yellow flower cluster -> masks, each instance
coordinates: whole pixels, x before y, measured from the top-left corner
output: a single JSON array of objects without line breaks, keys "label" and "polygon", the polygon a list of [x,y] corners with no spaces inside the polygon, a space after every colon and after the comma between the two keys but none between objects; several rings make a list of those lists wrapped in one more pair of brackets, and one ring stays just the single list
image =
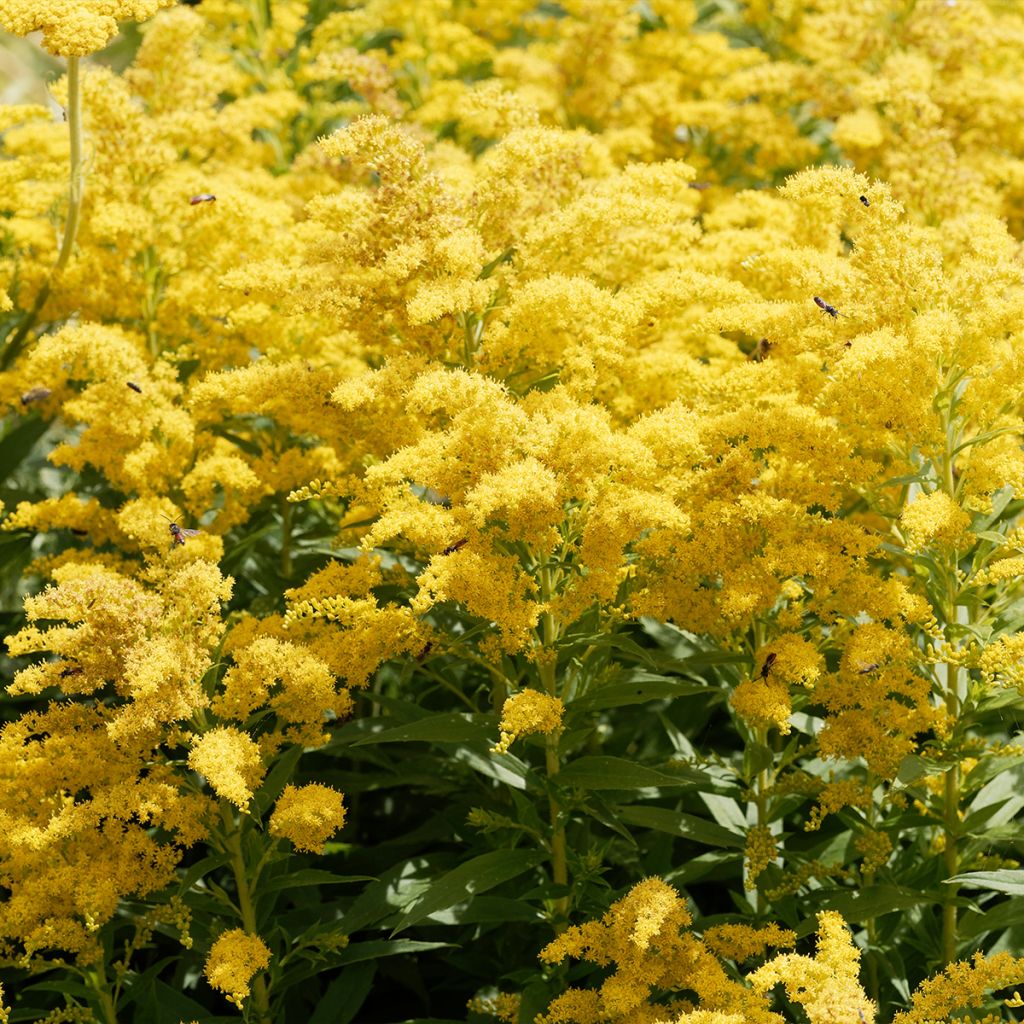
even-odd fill
[{"label": "yellow flower cluster", "polygon": [[967,539],[966,534],[971,522],[970,517],[950,495],[943,491],[936,491],[928,495],[920,497],[904,508],[899,521],[907,536],[907,548],[911,551],[917,551],[930,544],[952,548],[962,546]]},{"label": "yellow flower cluster", "polygon": [[211,947],[206,963],[204,973],[212,987],[220,991],[241,1010],[250,992],[250,984],[254,976],[269,966],[271,955],[269,949],[259,936],[247,933],[242,929],[236,928],[221,933]]},{"label": "yellow flower cluster", "polygon": [[525,689],[507,699],[503,704],[499,726],[501,735],[498,744],[490,749],[495,753],[506,753],[513,742],[525,735],[540,733],[554,733],[560,729],[565,708],[561,699],[530,689]]},{"label": "yellow flower cluster", "polygon": [[130,20],[142,21],[149,18],[161,8],[171,6],[174,0],[1,0],[0,5],[0,25],[7,31],[22,35],[41,29],[43,45],[51,53],[63,56],[83,56],[100,49],[118,32],[117,21]]},{"label": "yellow flower cluster", "polygon": [[[184,847],[207,840],[223,854],[259,813],[267,771],[290,748],[318,747],[355,706],[350,691],[394,675],[413,701],[425,677],[472,705],[482,677],[501,712],[499,754],[528,734],[559,736],[577,698],[598,696],[618,634],[669,625],[689,642],[728,653],[708,670],[752,755],[772,764],[744,774],[752,809],[744,854],[747,885],[778,861],[781,895],[849,867],[789,860],[778,796],[803,797],[809,830],[864,811],[869,821],[849,845],[872,873],[897,849],[877,818],[904,799],[891,783],[910,762],[943,766],[944,786],[923,782],[949,872],[955,874],[962,777],[949,766],[1005,750],[970,731],[992,685],[1024,686],[1012,593],[1024,565],[1016,499],[1024,492],[1021,232],[1024,227],[1024,26],[1013,3],[695,3],[690,0],[353,0],[349,2],[206,0],[196,9],[162,0],[0,0],[0,25],[68,59],[68,75],[51,89],[68,122],[39,105],[1,108],[0,409],[34,445],[12,474],[14,500],[1,529],[32,542],[24,624],[6,642],[18,669],[8,693],[37,703],[0,733],[1,939],[20,952],[101,956],[100,931],[126,897],[143,898],[170,883]],[[820,917],[818,955],[777,957],[742,982],[722,965],[785,943],[782,930],[685,932],[691,919],[675,892],[648,879],[594,924],[569,928],[544,954],[549,963],[580,954],[615,969],[598,992],[567,991],[545,1020],[779,1021],[766,992],[779,981],[812,1021],[870,1018],[848,935],[832,914]],[[283,786],[266,833],[318,854],[346,818],[342,794],[319,783]],[[240,1006],[270,953],[251,928],[225,932],[211,949],[207,978]],[[123,72],[79,59],[105,46],[121,21],[149,20]],[[557,807],[549,847],[554,883],[572,889]],[[844,762],[833,783],[803,774],[802,759]],[[569,723],[600,747],[607,721]],[[654,1011],[654,992],[687,993]]]},{"label": "yellow flower cluster", "polygon": [[[856,972],[860,954],[840,916],[831,912],[819,914],[818,947],[815,957],[780,953],[748,975],[745,983],[726,970],[720,958],[742,960],[771,948],[792,946],[794,934],[772,926],[761,930],[737,925],[711,929],[702,940],[686,930],[692,921],[680,896],[659,879],[649,879],[634,886],[626,896],[614,903],[602,920],[571,928],[542,951],[541,960],[557,964],[569,956],[614,968],[596,991],[571,988],[553,1000],[541,1020],[548,1024],[590,1024],[597,1021],[665,1020],[706,1024],[783,1024],[785,1018],[770,1008],[768,993],[775,984],[784,982],[789,998],[801,1004],[814,1024],[840,1021],[856,1024],[859,1010],[874,1020],[873,1009],[858,982]],[[655,991],[664,997],[653,1002]]]},{"label": "yellow flower cluster", "polygon": [[277,801],[270,819],[270,834],[289,840],[298,851],[323,854],[326,840],[343,826],[345,817],[342,794],[329,787],[316,783],[298,787],[288,784]]}]

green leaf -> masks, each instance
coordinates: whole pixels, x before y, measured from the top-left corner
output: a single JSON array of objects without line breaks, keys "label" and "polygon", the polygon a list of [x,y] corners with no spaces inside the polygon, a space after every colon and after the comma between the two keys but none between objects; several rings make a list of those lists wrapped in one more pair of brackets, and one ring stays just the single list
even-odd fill
[{"label": "green leaf", "polygon": [[0,441],[0,483],[6,482],[24,460],[30,456],[36,443],[48,429],[50,423],[35,416],[24,420],[8,432]]},{"label": "green leaf", "polygon": [[679,886],[686,886],[714,873],[717,877],[724,871],[736,872],[736,866],[742,859],[740,852],[729,852],[722,850],[715,850],[690,859],[679,867],[670,871],[664,875],[664,880],[668,883]]},{"label": "green leaf", "polygon": [[998,546],[1002,546],[1006,541],[1006,536],[996,531],[983,530],[979,531],[975,531],[975,536],[982,540],[988,541]]},{"label": "green leaf", "polygon": [[943,881],[945,885],[959,885],[967,888],[982,889],[1000,892],[1015,896],[1024,896],[1024,870],[1016,870],[1007,869],[985,872],[970,872],[954,876]]},{"label": "green leaf", "polygon": [[192,888],[196,882],[212,871],[230,862],[232,856],[227,853],[210,855],[190,866],[180,880],[178,886],[179,893],[183,893]]},{"label": "green leaf", "polygon": [[676,787],[689,787],[707,781],[703,774],[688,768],[665,770],[648,767],[626,759],[604,756],[585,756],[569,763],[557,774],[558,785],[583,789],[638,789]]},{"label": "green leaf", "polygon": [[459,915],[459,923],[506,923],[514,921],[521,921],[539,924],[544,920],[540,910],[520,900],[493,896],[480,896],[473,899],[465,912]]},{"label": "green leaf", "polygon": [[262,815],[277,799],[293,776],[299,760],[303,753],[303,749],[297,746],[288,748],[277,761],[255,795],[254,800],[258,816]]},{"label": "green leaf", "polygon": [[140,1000],[140,1010],[146,1009],[146,1016],[142,1018],[153,1024],[177,1024],[194,1020],[209,1024],[225,1021],[237,1021],[237,1017],[223,1016],[212,1016],[206,1008],[185,996],[179,991],[158,980],[153,983],[152,1000],[147,1004]]},{"label": "green leaf", "polygon": [[915,755],[907,755],[900,763],[896,779],[901,786],[909,786],[921,778],[931,773],[932,769],[926,761]]},{"label": "green leaf", "polygon": [[337,875],[328,871],[316,869],[289,870],[280,877],[265,880],[260,883],[259,890],[260,894],[315,885],[341,884],[359,882],[377,882],[376,876],[354,875],[349,876]]},{"label": "green leaf", "polygon": [[371,988],[376,970],[376,964],[372,961],[365,961],[342,972],[340,976],[333,981],[320,999],[312,1016],[308,1019],[307,1024],[349,1024],[361,1008]]},{"label": "green leaf", "polygon": [[496,755],[485,755],[466,746],[456,750],[452,756],[451,761],[465,764],[474,771],[503,785],[519,790],[527,790],[528,781],[534,774],[527,764],[511,753]]},{"label": "green leaf", "polygon": [[1001,931],[1024,923],[1024,899],[1012,898],[1001,901],[991,909],[983,912],[966,911],[958,921],[958,934],[964,939],[976,938],[995,931]]},{"label": "green leaf", "polygon": [[736,800],[730,797],[720,794],[702,791],[700,795],[702,801],[708,808],[717,823],[729,831],[746,834],[747,822],[744,814]]},{"label": "green leaf", "polygon": [[425,893],[402,917],[392,931],[393,935],[441,910],[462,902],[479,893],[484,892],[529,870],[544,860],[544,856],[537,851],[499,850],[480,855],[460,865],[433,883]]},{"label": "green leaf", "polygon": [[838,911],[848,923],[855,923],[878,917],[895,911],[909,909],[924,905],[933,905],[936,901],[934,893],[907,889],[895,886],[875,886],[857,891],[835,891],[825,894],[821,904],[823,908]]},{"label": "green leaf", "polygon": [[458,713],[445,713],[432,715],[414,722],[390,728],[356,740],[350,745],[355,747],[381,743],[422,741],[441,743],[463,743],[479,739],[495,728],[495,717],[492,713],[478,715]]},{"label": "green leaf", "polygon": [[745,846],[745,836],[730,829],[686,813],[658,807],[638,805],[630,805],[616,808],[621,820],[630,824],[686,838],[705,845],[741,849]]},{"label": "green leaf", "polygon": [[21,986],[21,993],[32,991],[47,991],[61,993],[85,1000],[92,994],[90,989],[86,986],[75,976],[68,976],[63,978],[59,977],[49,978],[45,980]]},{"label": "green leaf", "polygon": [[643,703],[653,700],[700,694],[709,695],[714,693],[706,684],[675,678],[637,672],[633,680],[611,683],[594,689],[568,704],[568,712],[581,711],[586,712]]},{"label": "green leaf", "polygon": [[379,940],[353,944],[345,948],[333,962],[337,965],[344,965],[379,959],[390,956],[417,953],[443,948],[451,948],[453,943],[419,941],[403,939]]},{"label": "green leaf", "polygon": [[1012,486],[1006,485],[991,495],[991,512],[980,521],[979,525],[982,531],[986,531],[998,520],[1013,498],[1014,491]]},{"label": "green leaf", "polygon": [[170,964],[177,960],[177,956],[170,956],[162,959],[153,964],[140,974],[130,972],[125,975],[124,984],[124,993],[118,1004],[117,1011],[121,1011],[152,989],[152,985],[157,976]]}]

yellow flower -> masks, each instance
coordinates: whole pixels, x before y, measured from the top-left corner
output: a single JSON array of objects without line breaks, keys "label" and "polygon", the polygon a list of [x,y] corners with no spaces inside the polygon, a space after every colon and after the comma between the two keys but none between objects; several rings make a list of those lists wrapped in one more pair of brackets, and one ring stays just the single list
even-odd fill
[{"label": "yellow flower", "polygon": [[309,784],[301,787],[287,785],[275,805],[269,825],[271,835],[289,839],[296,849],[303,852],[322,854],[326,840],[344,825],[345,815],[342,794],[331,788],[320,784]]},{"label": "yellow flower", "polygon": [[265,772],[259,748],[249,735],[232,726],[214,728],[194,740],[188,759],[189,766],[205,777],[210,786],[219,797],[230,801],[244,811]]},{"label": "yellow flower", "polygon": [[496,753],[506,753],[514,741],[525,735],[536,733],[552,733],[560,728],[564,707],[563,703],[559,698],[550,696],[533,689],[525,689],[507,699],[503,704],[500,726],[501,735],[498,744],[490,749]]},{"label": "yellow flower", "polygon": [[796,954],[780,954],[750,975],[749,980],[756,991],[766,992],[779,982],[784,985],[788,997],[802,1006],[811,1024],[829,1024],[841,1020],[856,1021],[858,1009],[866,1019],[875,1020],[875,1008],[868,999],[858,980],[860,950],[854,945],[847,926],[839,913],[829,911],[818,913],[818,941],[816,955],[812,957]]},{"label": "yellow flower", "polygon": [[328,718],[345,718],[351,710],[351,700],[346,689],[338,690],[334,678],[325,662],[303,647],[264,635],[233,651],[234,664],[224,675],[222,693],[213,699],[213,710],[222,718],[243,722],[259,708],[268,706],[274,710],[280,723],[272,735],[261,737],[261,747],[266,754],[283,741],[319,745],[327,740],[322,726]]},{"label": "yellow flower", "polygon": [[971,517],[944,491],[936,490],[930,494],[919,497],[904,508],[900,516],[900,523],[905,533],[908,551],[918,551],[931,544],[946,549],[953,549],[966,543],[966,535],[971,523]]},{"label": "yellow flower", "polygon": [[150,17],[162,7],[171,6],[175,0],[0,0],[0,26],[19,36],[42,29],[44,47],[52,53],[61,56],[83,56],[103,48],[118,31],[117,22],[127,20],[141,21]]},{"label": "yellow flower", "polygon": [[246,933],[243,929],[237,928],[221,933],[211,947],[204,970],[205,975],[211,986],[220,991],[233,1003],[241,1009],[250,992],[250,982],[255,975],[269,965],[271,955],[269,949],[259,936]]},{"label": "yellow flower", "polygon": [[737,961],[741,961],[763,955],[768,947],[789,947],[794,945],[796,940],[795,933],[776,924],[772,923],[759,928],[742,924],[730,924],[716,925],[706,929],[704,933],[704,941],[717,956]]},{"label": "yellow flower", "polygon": [[664,1005],[652,1002],[653,992],[686,994],[687,1008],[705,1014],[695,1019],[721,1024],[725,1021],[749,1024],[777,1024],[779,1018],[770,1010],[766,997],[732,978],[711,948],[687,930],[692,921],[684,901],[674,889],[655,877],[636,884],[623,898],[615,902],[601,920],[571,927],[541,951],[540,958],[545,964],[556,964],[570,956],[606,967],[614,964],[613,970],[595,990],[570,988],[550,1002],[546,1014],[536,1019],[543,1024],[589,1024],[663,1019]]}]

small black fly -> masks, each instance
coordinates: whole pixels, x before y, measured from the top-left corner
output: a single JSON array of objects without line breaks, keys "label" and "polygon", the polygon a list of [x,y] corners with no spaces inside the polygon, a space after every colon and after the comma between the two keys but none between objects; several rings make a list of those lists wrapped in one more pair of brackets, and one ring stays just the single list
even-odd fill
[{"label": "small black fly", "polygon": [[132,381],[127,381],[126,384],[128,388],[137,393],[142,394],[142,388],[136,383]]},{"label": "small black fly", "polygon": [[777,658],[777,654],[774,652],[770,652],[767,656],[762,666],[760,674],[762,679],[767,679],[769,673]]},{"label": "small black fly", "polygon": [[818,296],[813,296],[814,303],[823,311],[834,319],[838,318],[842,314],[834,307]]},{"label": "small black fly", "polygon": [[866,207],[870,207],[870,202],[865,195],[859,195],[859,201]]}]

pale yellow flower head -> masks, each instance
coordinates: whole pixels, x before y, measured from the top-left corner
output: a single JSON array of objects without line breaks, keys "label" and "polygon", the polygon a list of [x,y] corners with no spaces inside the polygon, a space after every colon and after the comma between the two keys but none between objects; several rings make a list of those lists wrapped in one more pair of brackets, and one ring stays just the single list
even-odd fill
[{"label": "pale yellow flower head", "polygon": [[500,724],[501,735],[498,744],[492,748],[492,752],[505,753],[516,739],[532,733],[550,733],[560,728],[564,707],[563,703],[559,698],[550,696],[531,689],[526,689],[506,700],[503,706]]},{"label": "pale yellow flower head", "polygon": [[175,0],[0,0],[0,26],[17,35],[26,35],[31,32],[41,30],[43,34],[42,45],[51,53],[58,56],[84,56],[103,48],[118,32],[118,21],[132,20],[141,21],[154,15],[160,8],[172,6]]},{"label": "pale yellow flower head", "polygon": [[299,787],[287,785],[276,804],[270,820],[270,834],[290,840],[296,849],[303,852],[322,854],[327,839],[343,826],[345,818],[342,793],[320,784],[311,784]]},{"label": "pale yellow flower head", "polygon": [[216,794],[243,809],[247,806],[264,774],[264,768],[258,747],[248,734],[233,727],[219,727],[211,730],[196,739],[189,755],[188,764],[196,771],[203,775]]},{"label": "pale yellow flower head", "polygon": [[241,1008],[244,1000],[249,994],[249,986],[253,976],[268,966],[270,959],[270,950],[259,936],[247,934],[244,930],[237,928],[222,933],[213,944],[207,960],[204,972],[211,986],[224,993],[228,1000]]}]

